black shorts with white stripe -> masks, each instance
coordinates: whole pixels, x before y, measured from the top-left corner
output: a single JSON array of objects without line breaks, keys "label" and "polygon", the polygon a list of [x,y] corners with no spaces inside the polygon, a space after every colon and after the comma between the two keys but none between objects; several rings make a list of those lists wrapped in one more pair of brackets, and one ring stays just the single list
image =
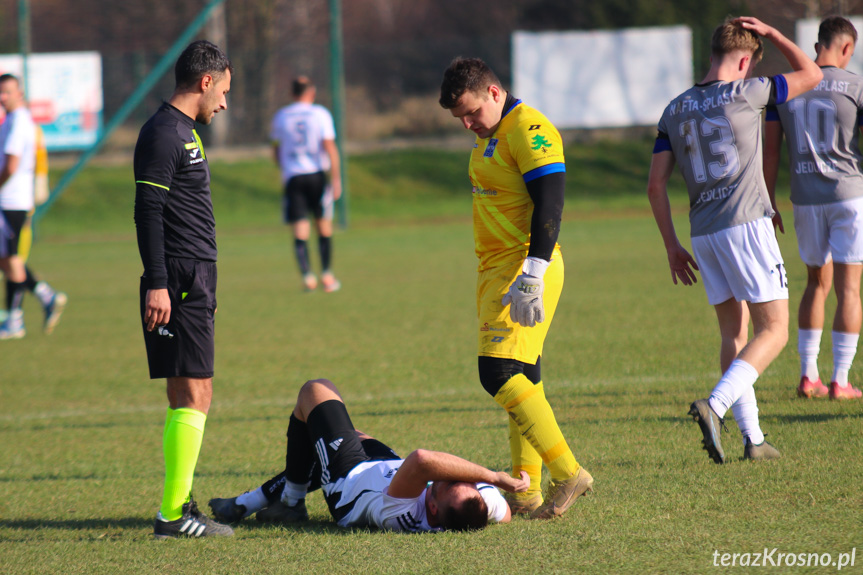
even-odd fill
[{"label": "black shorts with white stripe", "polygon": [[[361,440],[350,418],[344,403],[337,400],[330,400],[320,404],[313,409],[307,418],[307,422],[310,438],[314,446],[317,467],[315,471],[320,471],[320,485],[325,486],[347,476],[358,465],[366,461],[400,459],[393,450],[378,440],[371,439]],[[326,500],[333,516],[337,521],[351,509],[342,508],[335,510],[335,505],[341,497],[341,492],[333,492]],[[312,478],[313,484],[316,478]]]}]

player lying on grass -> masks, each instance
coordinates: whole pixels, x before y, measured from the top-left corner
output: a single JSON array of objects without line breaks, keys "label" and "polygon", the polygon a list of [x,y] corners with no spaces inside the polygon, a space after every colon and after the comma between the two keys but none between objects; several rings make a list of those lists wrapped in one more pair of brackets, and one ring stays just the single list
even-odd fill
[{"label": "player lying on grass", "polygon": [[212,499],[209,504],[217,521],[235,523],[254,513],[260,522],[293,523],[309,519],[304,502],[307,493],[318,488],[322,490],[331,514],[339,525],[345,527],[370,527],[407,532],[481,529],[490,522],[508,522],[511,517],[510,508],[496,487],[512,492],[525,492],[530,480],[524,471],[517,479],[504,472],[495,472],[451,454],[419,449],[402,459],[383,443],[355,429],[341,396],[332,381],[320,379],[306,382],[302,387],[288,425],[286,464],[285,470],[256,489],[231,498]]}]

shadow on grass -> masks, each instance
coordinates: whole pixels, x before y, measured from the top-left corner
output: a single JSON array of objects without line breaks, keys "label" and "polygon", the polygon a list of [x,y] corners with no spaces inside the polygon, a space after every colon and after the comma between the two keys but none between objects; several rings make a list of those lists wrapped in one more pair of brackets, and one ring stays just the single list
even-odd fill
[{"label": "shadow on grass", "polygon": [[820,423],[840,419],[858,419],[863,417],[862,413],[820,413],[818,414],[774,414],[760,415],[761,421],[773,421],[783,423]]},{"label": "shadow on grass", "polygon": [[303,522],[287,524],[282,524],[264,523],[251,519],[232,526],[236,532],[246,531],[277,534],[286,531],[294,533],[329,535],[345,535],[350,534],[353,530],[340,527],[332,520],[326,520],[312,519]]},{"label": "shadow on grass", "polygon": [[62,520],[36,519],[0,519],[0,529],[43,530],[67,530],[76,531],[114,529],[153,529],[153,520],[136,517],[127,517],[125,518],[101,518],[74,520],[70,519]]},{"label": "shadow on grass", "polygon": [[[59,422],[55,419],[44,422],[30,424],[25,427],[18,424],[5,426],[0,424],[0,432],[7,431],[27,431],[99,429],[138,428],[145,426],[156,428],[162,426],[164,422],[152,420],[156,423],[151,423],[149,416],[146,421],[142,418],[133,420],[128,418],[121,420],[97,422]],[[435,408],[420,407],[413,409],[405,409],[396,407],[384,411],[359,407],[350,410],[354,414],[364,416],[397,415],[426,415],[434,413],[457,413],[491,411],[499,408],[491,402],[486,406],[478,406],[455,407],[445,405]],[[291,410],[287,409],[282,413],[278,414],[268,413],[252,416],[247,414],[235,415],[219,414],[220,423],[236,422],[269,421],[280,422],[286,429]]]},{"label": "shadow on grass", "polygon": [[[821,423],[834,420],[857,419],[863,417],[862,413],[794,414],[762,414],[758,416],[761,422],[788,423]],[[599,422],[607,424],[621,424],[635,421],[642,422],[675,424],[692,422],[692,417],[684,412],[679,416],[669,416],[665,415],[655,416],[648,414],[640,414],[635,416],[621,417],[610,417],[582,418],[585,420],[589,419],[593,422]],[[733,421],[733,416],[729,413],[727,422]]]},{"label": "shadow on grass", "polygon": [[[19,520],[9,519],[0,520],[0,529],[32,531],[80,531],[78,532],[113,530],[126,530],[132,532],[142,531],[149,535],[153,528],[153,520],[136,517],[125,518],[105,518],[70,520],[23,519]],[[301,523],[283,525],[268,523],[261,523],[254,520],[248,520],[232,526],[236,533],[251,532],[262,535],[268,533],[274,535],[287,531],[297,533],[323,535],[350,535],[354,530],[342,528],[332,521],[312,519]],[[15,542],[32,542],[33,537],[19,538],[0,536],[0,541]]]},{"label": "shadow on grass", "polygon": [[17,432],[26,431],[30,432],[63,430],[94,429],[140,428],[142,424],[140,420],[131,420],[127,419],[122,421],[104,422],[68,422],[62,423],[58,422],[59,417],[51,419],[46,423],[31,423],[25,422],[14,425],[8,425],[0,426],[0,432]]},{"label": "shadow on grass", "polygon": [[[23,483],[59,481],[105,481],[121,477],[125,480],[138,479],[145,481],[151,481],[154,476],[150,473],[115,473],[98,473],[76,474],[51,473],[28,475],[8,475],[0,478],[0,484],[7,483]],[[196,470],[195,478],[227,477],[250,478],[256,481],[261,478],[273,476],[281,470],[276,470],[278,463],[274,461],[274,465],[266,468],[236,470],[232,469],[206,470]]]},{"label": "shadow on grass", "polygon": [[500,411],[500,408],[491,401],[489,406],[483,406],[475,405],[463,407],[454,407],[446,405],[442,405],[438,407],[428,407],[424,406],[419,408],[406,409],[402,407],[394,407],[390,409],[381,410],[377,410],[369,408],[359,408],[351,411],[359,416],[370,416],[374,417],[383,416],[406,415],[417,415],[428,416],[434,414],[478,413],[479,412]]}]

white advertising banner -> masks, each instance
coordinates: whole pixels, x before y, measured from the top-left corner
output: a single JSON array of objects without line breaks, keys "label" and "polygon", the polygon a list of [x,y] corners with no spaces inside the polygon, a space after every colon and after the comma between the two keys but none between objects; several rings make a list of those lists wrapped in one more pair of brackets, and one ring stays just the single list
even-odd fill
[{"label": "white advertising banner", "polygon": [[[795,30],[796,36],[796,44],[805,51],[807,55],[814,59],[816,56],[814,46],[817,41],[820,19],[803,19],[796,22]],[[846,70],[858,75],[863,75],[863,50],[859,49],[860,42],[858,37],[858,49],[856,49]],[[853,16],[848,18],[857,30],[859,36],[863,35],[863,17],[859,16]]]},{"label": "white advertising banner", "polygon": [[[28,58],[28,74],[26,96],[35,121],[43,127],[46,145],[49,151],[87,148],[96,142],[102,124],[103,104],[101,55],[97,52],[70,52],[66,53],[31,54]],[[21,77],[23,68],[21,55],[0,55],[0,74],[9,73]]]},{"label": "white advertising banner", "polygon": [[666,105],[675,97],[693,85],[692,34],[687,26],[676,26],[608,31],[568,32],[514,32],[513,37],[513,94],[542,112],[559,128],[585,128],[647,126],[657,123]]}]

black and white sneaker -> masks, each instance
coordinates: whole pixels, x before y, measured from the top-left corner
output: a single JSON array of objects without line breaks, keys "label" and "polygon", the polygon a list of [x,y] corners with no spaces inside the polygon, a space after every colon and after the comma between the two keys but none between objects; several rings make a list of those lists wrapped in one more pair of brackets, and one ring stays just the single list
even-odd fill
[{"label": "black and white sneaker", "polygon": [[165,520],[160,511],[155,521],[153,536],[158,539],[185,537],[230,536],[235,535],[232,528],[212,520],[200,512],[195,501],[192,499],[182,506],[182,517],[173,521]]},{"label": "black and white sneaker", "polygon": [[239,522],[250,514],[245,506],[236,503],[237,497],[230,498],[214,498],[209,501],[209,506],[212,510],[213,516],[217,521],[229,524],[234,524]]}]

